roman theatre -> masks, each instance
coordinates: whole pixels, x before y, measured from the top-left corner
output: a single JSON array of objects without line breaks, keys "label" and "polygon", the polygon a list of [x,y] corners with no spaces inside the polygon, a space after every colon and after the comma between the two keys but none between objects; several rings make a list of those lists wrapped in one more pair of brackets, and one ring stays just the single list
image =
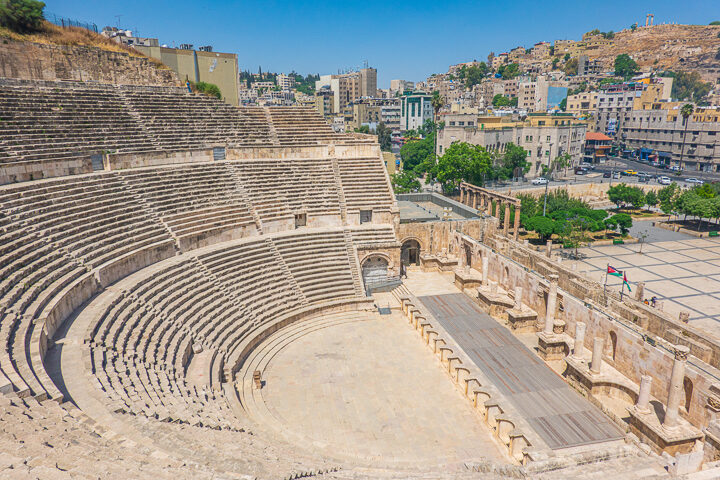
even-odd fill
[{"label": "roman theatre", "polygon": [[720,455],[720,342],[682,321],[629,297],[619,298],[547,251],[518,241],[518,199],[463,183],[460,202],[432,193],[394,195],[375,136],[335,133],[314,109],[298,107],[235,107],[178,86],[121,85],[92,82],[2,78],[0,82],[0,456],[1,478],[411,479],[590,478],[711,478]]}]

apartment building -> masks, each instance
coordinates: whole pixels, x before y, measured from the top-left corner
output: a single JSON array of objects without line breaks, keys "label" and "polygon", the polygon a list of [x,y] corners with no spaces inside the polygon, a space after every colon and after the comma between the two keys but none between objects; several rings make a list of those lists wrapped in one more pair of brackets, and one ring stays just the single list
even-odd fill
[{"label": "apartment building", "polygon": [[283,90],[289,90],[294,87],[296,83],[295,76],[291,75],[287,75],[283,73],[277,75],[276,79],[277,83],[277,86]]},{"label": "apartment building", "polygon": [[374,68],[363,68],[356,72],[334,75],[323,75],[316,82],[316,91],[321,89],[326,88],[333,92],[333,113],[338,114],[345,112],[349,104],[363,97],[375,97],[377,93],[377,70]]},{"label": "apartment building", "polygon": [[373,131],[379,123],[383,123],[389,128],[396,131],[400,131],[401,109],[401,103],[400,99],[394,98],[362,98],[352,104],[352,119],[347,123],[354,128],[358,128],[363,125],[368,125]]},{"label": "apartment building", "polygon": [[602,74],[602,63],[598,60],[589,60],[589,57],[586,55],[581,55],[578,57],[578,64],[577,75],[582,76],[594,76]]},{"label": "apartment building", "polygon": [[395,132],[399,132],[401,129],[401,102],[397,99],[389,99],[395,101],[386,103],[381,105],[380,118],[381,123]]},{"label": "apartment building", "polygon": [[673,78],[658,77],[653,79],[647,78],[639,81],[608,85],[603,87],[598,94],[596,119],[598,131],[614,137],[621,128],[629,113],[634,110],[642,110],[652,103],[670,99]]},{"label": "apartment building", "polygon": [[567,96],[568,82],[564,80],[556,80],[551,77],[539,76],[533,81],[527,81],[521,82],[518,86],[518,108],[524,109],[528,112],[545,112],[549,109],[558,109],[561,101]]},{"label": "apartment building", "polygon": [[432,120],[434,113],[431,102],[431,95],[421,91],[409,92],[401,96],[401,112],[400,131],[420,128],[427,120]]},{"label": "apartment building", "polygon": [[390,96],[395,96],[395,94],[399,92],[401,94],[409,90],[411,91],[415,89],[415,82],[399,79],[391,80],[390,87]]},{"label": "apartment building", "polygon": [[485,116],[462,114],[444,114],[441,120],[445,122],[445,128],[438,132],[437,154],[441,155],[454,142],[466,142],[502,153],[510,142],[523,147],[528,153],[527,159],[531,164],[531,169],[528,175],[532,177],[541,174],[543,165],[547,165],[558,156],[568,152],[571,156],[573,166],[582,161],[587,127],[585,122],[575,120],[571,114],[557,114],[536,113],[528,115],[525,120],[511,117]]},{"label": "apartment building", "polygon": [[566,112],[578,116],[586,116],[590,114],[594,114],[597,109],[598,97],[598,92],[594,91],[590,92],[583,92],[573,95],[569,95],[567,98],[567,103]]},{"label": "apartment building", "polygon": [[633,110],[624,121],[617,138],[629,149],[640,151],[644,158],[652,157],[667,165],[678,165],[687,170],[719,172],[720,168],[720,107],[696,107],[697,111],[686,120],[679,111],[686,102],[657,102],[642,110]]}]

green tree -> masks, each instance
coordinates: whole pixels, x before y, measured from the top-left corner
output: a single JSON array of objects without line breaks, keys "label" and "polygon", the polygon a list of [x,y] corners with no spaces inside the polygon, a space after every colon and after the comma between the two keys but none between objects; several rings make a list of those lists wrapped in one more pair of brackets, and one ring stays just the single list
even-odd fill
[{"label": "green tree", "polygon": [[563,66],[563,71],[568,75],[577,75],[578,69],[578,59],[576,58],[572,58],[566,62],[564,68]]},{"label": "green tree", "polygon": [[434,134],[433,134],[422,139],[408,141],[401,147],[400,154],[405,169],[414,169],[425,162],[431,157],[434,157]]},{"label": "green tree", "polygon": [[588,232],[591,230],[592,221],[585,217],[579,216],[575,216],[568,219],[563,226],[564,230],[563,235],[568,241],[569,245],[573,247],[575,251],[575,258],[578,258],[578,248],[589,243],[592,239]]},{"label": "green tree", "polygon": [[674,182],[664,187],[659,190],[657,194],[661,210],[668,215],[668,221],[672,214],[675,210],[676,201],[681,189]]},{"label": "green tree", "polygon": [[0,0],[0,25],[20,33],[29,33],[38,31],[42,29],[44,17],[43,12],[45,5],[43,2],[34,0]]},{"label": "green tree", "polygon": [[608,229],[615,231],[619,226],[620,232],[623,236],[627,235],[628,231],[632,226],[632,218],[630,215],[623,213],[618,213],[609,218],[605,220],[605,224],[607,225]]},{"label": "green tree", "polygon": [[681,100],[688,100],[698,102],[704,99],[711,90],[713,86],[709,83],[703,82],[702,78],[698,72],[688,72],[680,71],[676,72],[668,71],[664,71],[658,76],[665,77],[670,77],[674,78],[671,93],[672,97]]},{"label": "green tree", "polygon": [[520,73],[519,65],[516,63],[509,63],[511,64],[503,65],[498,68],[498,72],[502,77],[504,79],[512,79],[518,76]]},{"label": "green tree", "polygon": [[514,97],[510,99],[510,106],[517,107],[518,105],[518,97]]},{"label": "green tree", "polygon": [[386,151],[388,152],[392,151],[392,130],[385,126],[384,122],[380,122],[376,129],[376,133],[378,137],[378,141],[380,145],[382,151]]},{"label": "green tree", "polygon": [[527,219],[524,224],[525,229],[538,233],[542,242],[546,242],[548,238],[552,236],[556,231],[557,226],[555,221],[547,217],[540,216],[534,216]]},{"label": "green tree", "polygon": [[420,190],[421,186],[416,174],[411,170],[405,170],[400,173],[393,174],[391,177],[391,181],[395,194],[416,192]]},{"label": "green tree", "polygon": [[720,25],[720,21],[713,21],[708,24],[714,26]]},{"label": "green tree", "polygon": [[563,58],[564,63],[565,62],[567,62],[571,59],[571,55],[568,53],[566,53]]},{"label": "green tree", "polygon": [[496,177],[505,180],[510,179],[516,176],[521,176],[528,172],[530,168],[530,163],[526,161],[527,153],[523,148],[511,142],[507,144],[507,146],[501,160],[500,165],[496,172]]},{"label": "green tree", "polygon": [[491,157],[484,147],[463,142],[457,142],[452,144],[438,160],[435,170],[436,179],[441,183],[444,192],[450,193],[458,188],[460,182],[465,181],[478,185],[482,185],[483,180],[491,168]]},{"label": "green tree", "polygon": [[355,132],[357,133],[370,134],[370,129],[368,125],[362,125],[359,127],[354,129]]},{"label": "green tree", "polygon": [[560,102],[559,106],[560,110],[565,111],[566,111],[567,105],[567,97]]},{"label": "green tree", "polygon": [[633,32],[635,32],[637,29],[637,24],[633,24],[630,26],[630,30]]},{"label": "green tree", "polygon": [[431,98],[431,104],[433,108],[434,114],[434,121],[437,122],[437,118],[440,111],[444,105],[444,101],[442,97],[438,91],[433,91]]},{"label": "green tree", "polygon": [[680,154],[679,165],[682,170],[683,167],[683,162],[684,148],[686,141],[686,136],[689,122],[689,118],[692,114],[694,110],[694,106],[691,104],[686,104],[681,107],[680,113],[683,118],[684,128],[683,137],[681,145],[681,150]]},{"label": "green tree", "polygon": [[493,97],[492,104],[495,108],[496,107],[508,106],[512,104],[509,98],[501,94],[497,94]]},{"label": "green tree", "polygon": [[650,208],[654,207],[658,204],[659,200],[657,195],[654,190],[650,190],[646,193],[645,198],[645,204]]},{"label": "green tree", "polygon": [[488,66],[485,62],[481,62],[477,65],[473,65],[468,67],[462,67],[460,74],[460,78],[464,80],[466,88],[471,88],[475,85],[480,84],[482,80],[486,78],[490,72],[490,68]]},{"label": "green tree", "polygon": [[615,75],[623,77],[626,80],[631,78],[638,70],[638,66],[636,62],[627,54],[622,54],[617,56],[614,62],[614,69]]}]

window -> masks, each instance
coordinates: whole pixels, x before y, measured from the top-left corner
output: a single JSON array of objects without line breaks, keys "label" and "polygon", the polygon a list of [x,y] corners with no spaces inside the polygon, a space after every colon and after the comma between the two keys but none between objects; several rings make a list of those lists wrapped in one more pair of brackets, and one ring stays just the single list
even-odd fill
[{"label": "window", "polygon": [[299,213],[301,214],[296,214],[294,215],[295,223],[295,227],[297,230],[297,228],[306,226],[307,222],[307,214],[305,213]]},{"label": "window", "polygon": [[360,210],[360,222],[361,224],[366,223],[371,223],[372,221],[372,210]]},{"label": "window", "polygon": [[546,139],[547,142],[550,142],[551,138],[551,136],[547,136]]}]

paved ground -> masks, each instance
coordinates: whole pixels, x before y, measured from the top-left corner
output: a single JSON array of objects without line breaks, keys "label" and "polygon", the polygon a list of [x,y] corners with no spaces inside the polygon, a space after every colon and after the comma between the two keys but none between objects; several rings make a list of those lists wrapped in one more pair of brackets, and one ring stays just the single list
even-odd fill
[{"label": "paved ground", "polygon": [[[632,285],[640,281],[645,281],[645,297],[649,299],[654,295],[663,302],[663,309],[676,317],[683,310],[690,312],[690,324],[706,331],[717,338],[720,338],[720,239],[700,239],[692,237],[673,241],[657,241],[644,245],[642,255],[638,253],[640,245],[622,245],[585,248],[579,250],[586,258],[578,262],[578,271],[587,270],[589,277],[602,283],[605,278],[606,265],[610,263],[614,267],[626,271],[628,279]],[[622,282],[618,277],[608,277],[608,288],[619,290]]]},{"label": "paved ground", "polygon": [[620,439],[624,436],[608,417],[573,390],[533,352],[525,346],[506,328],[492,318],[463,293],[421,296],[420,300],[492,383],[513,405],[550,448],[559,449],[598,443]]},{"label": "paved ground", "polygon": [[[650,243],[672,241],[688,240],[697,238],[681,232],[676,232],[653,226],[651,221],[643,221],[633,220],[633,225],[630,229],[630,235],[636,238],[640,238],[640,233],[645,233],[649,236],[645,240],[646,243]],[[636,249],[639,250],[639,244]]]},{"label": "paved ground", "polygon": [[432,353],[420,340],[398,312],[386,316],[374,315],[361,321],[352,321],[316,329],[294,339],[273,355],[263,374],[268,384],[262,389],[262,396],[269,411],[285,429],[330,454],[368,459],[384,463],[434,464],[483,458],[504,463],[508,461],[497,447],[488,429],[457,390]]}]

